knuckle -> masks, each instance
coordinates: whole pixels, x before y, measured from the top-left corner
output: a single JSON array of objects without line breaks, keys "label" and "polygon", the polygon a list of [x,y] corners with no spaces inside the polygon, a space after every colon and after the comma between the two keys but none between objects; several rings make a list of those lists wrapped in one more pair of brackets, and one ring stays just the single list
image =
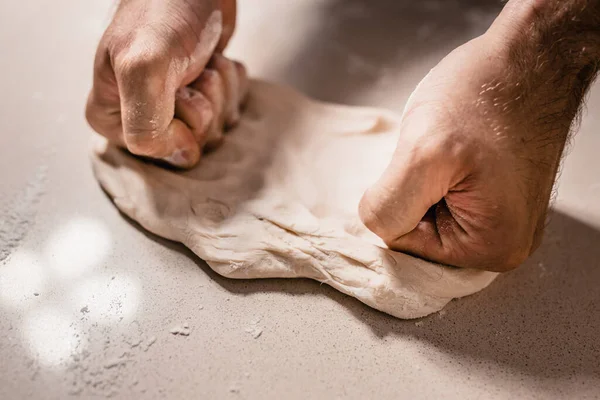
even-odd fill
[{"label": "knuckle", "polygon": [[169,48],[159,41],[154,40],[150,38],[143,38],[141,39],[135,39],[128,48],[115,57],[115,71],[117,75],[128,77],[129,76],[145,75],[162,66],[168,61],[169,55]]},{"label": "knuckle", "polygon": [[244,64],[244,63],[241,62],[236,60],[232,60],[233,63],[237,70],[242,73],[246,73],[246,68]]},{"label": "knuckle", "polygon": [[96,128],[97,122],[97,107],[90,95],[86,104],[85,111],[85,117],[88,123],[94,130],[98,131],[97,126]]},{"label": "knuckle", "polygon": [[446,154],[454,159],[461,159],[468,155],[471,151],[472,146],[472,142],[469,135],[462,131],[455,129],[449,129],[444,135],[441,141],[440,146]]},{"label": "knuckle", "polygon": [[504,262],[502,266],[504,271],[509,271],[515,269],[525,262],[529,257],[532,251],[533,239],[532,237],[530,238],[525,237],[518,241],[513,241],[512,245],[506,255]]},{"label": "knuckle", "polygon": [[443,161],[458,162],[463,161],[471,157],[472,151],[472,142],[469,137],[464,132],[453,129],[449,129],[435,135],[429,140],[425,140],[419,152],[421,156],[421,161],[429,163],[439,161]]},{"label": "knuckle", "polygon": [[222,66],[222,64],[229,60],[226,57],[219,53],[214,53],[211,58],[210,63],[210,65],[212,65],[216,67],[218,66]]},{"label": "knuckle", "polygon": [[500,253],[498,259],[497,267],[500,272],[507,272],[515,269],[525,262],[534,250],[535,242],[535,234],[526,227],[519,227],[519,222],[514,220],[513,229],[507,229],[506,233],[500,242],[500,246],[497,247]]},{"label": "knuckle", "polygon": [[192,83],[192,87],[206,95],[211,95],[216,91],[221,90],[222,82],[221,78],[218,72],[214,69],[206,68],[198,78],[197,80]]},{"label": "knuckle", "polygon": [[516,250],[507,253],[501,256],[494,264],[494,271],[499,272],[507,272],[515,269],[525,262],[528,257],[528,252],[520,250]]},{"label": "knuckle", "polygon": [[528,258],[530,253],[527,247],[520,243],[516,243],[516,240],[511,242],[506,242],[495,247],[496,251],[487,249],[488,253],[487,260],[483,264],[484,269],[496,272],[507,272],[515,269],[525,262]]},{"label": "knuckle", "polygon": [[162,59],[162,55],[152,52],[151,53],[141,54],[128,54],[121,57],[118,62],[115,68],[118,75],[126,77],[138,75],[145,75],[152,71],[152,69],[156,67],[157,63]]},{"label": "knuckle", "polygon": [[222,79],[220,75],[216,70],[212,69],[207,69],[203,72],[202,77],[203,80],[207,85],[216,86],[222,85]]},{"label": "knuckle", "polygon": [[214,107],[222,107],[222,103],[224,102],[224,83],[222,78],[216,70],[210,69],[206,69],[202,74],[193,87],[199,91],[210,100]]},{"label": "knuckle", "polygon": [[373,189],[368,189],[365,193],[360,202],[358,212],[359,212],[359,216],[365,226],[370,230],[382,238],[385,241],[394,235],[390,233],[389,224],[385,222],[388,220],[384,215],[385,213],[381,205],[373,191]]},{"label": "knuckle", "polygon": [[230,79],[237,74],[237,68],[235,62],[226,57],[219,54],[215,54],[211,60],[209,66],[219,72],[226,79]]},{"label": "knuckle", "polygon": [[86,116],[85,116],[88,124],[95,132],[103,136],[108,137],[108,131],[98,118],[92,113],[88,112],[88,110],[86,110]]},{"label": "knuckle", "polygon": [[120,117],[111,115],[108,109],[100,104],[95,100],[93,95],[90,95],[86,104],[85,111],[85,118],[90,127],[95,131],[109,139],[115,139],[118,135],[115,129],[119,118]]},{"label": "knuckle", "polygon": [[429,164],[433,162],[454,162],[467,160],[477,153],[477,135],[473,134],[466,125],[458,121],[454,111],[448,110],[445,106],[426,102],[415,106],[406,114],[404,119],[405,133],[403,140],[405,148],[411,152],[413,159],[417,163]]}]

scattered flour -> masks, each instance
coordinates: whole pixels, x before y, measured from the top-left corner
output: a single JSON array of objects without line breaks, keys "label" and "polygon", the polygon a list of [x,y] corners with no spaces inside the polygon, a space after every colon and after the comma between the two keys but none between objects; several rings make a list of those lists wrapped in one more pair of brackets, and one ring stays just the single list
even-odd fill
[{"label": "scattered flour", "polygon": [[253,327],[249,327],[245,329],[245,332],[249,333],[254,339],[256,339],[260,337],[262,335],[263,331],[261,328],[255,326]]},{"label": "scattered flour", "polygon": [[[84,339],[76,346],[79,350],[72,354],[65,376],[70,389],[69,394],[83,398],[114,397],[122,396],[122,389],[133,390],[139,394],[143,393],[147,390],[139,384],[138,367],[139,363],[149,362],[145,353],[158,339],[154,336],[146,336],[137,321],[133,321],[128,325],[119,327],[123,330],[120,336],[114,336],[116,328],[94,324],[90,324]],[[139,398],[137,394],[132,398]]]},{"label": "scattered flour", "polygon": [[185,336],[189,336],[191,332],[189,325],[186,323],[182,324],[184,325],[179,326],[175,326],[171,328],[169,332],[174,335]]},{"label": "scattered flour", "polygon": [[150,347],[157,341],[157,338],[155,336],[151,336],[153,337],[148,338],[145,345],[144,350],[146,353]]},{"label": "scattered flour", "polygon": [[264,330],[257,325],[261,322],[261,318],[260,317],[253,320],[248,327],[244,329],[245,332],[249,334],[255,339],[259,338],[262,334]]},{"label": "scattered flour", "polygon": [[2,198],[2,194],[0,194],[0,263],[4,262],[10,255],[20,244],[27,234],[33,225],[38,205],[44,192],[47,174],[47,167],[41,165],[22,190],[11,198]]}]

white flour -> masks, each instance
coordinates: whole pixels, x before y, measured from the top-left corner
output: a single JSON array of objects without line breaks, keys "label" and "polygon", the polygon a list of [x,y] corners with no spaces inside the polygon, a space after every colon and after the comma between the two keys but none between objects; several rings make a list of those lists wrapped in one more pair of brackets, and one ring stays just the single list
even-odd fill
[{"label": "white flour", "polygon": [[47,173],[47,166],[40,166],[21,191],[12,196],[0,197],[0,203],[2,206],[0,209],[0,263],[4,262],[10,255],[20,244],[31,228],[34,222],[39,202],[44,193]]}]

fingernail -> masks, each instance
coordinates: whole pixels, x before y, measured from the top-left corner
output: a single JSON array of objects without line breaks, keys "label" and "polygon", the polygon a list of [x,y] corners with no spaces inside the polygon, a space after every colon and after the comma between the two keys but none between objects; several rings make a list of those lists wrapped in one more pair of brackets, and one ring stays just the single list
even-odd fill
[{"label": "fingernail", "polygon": [[189,158],[190,156],[188,151],[186,150],[179,149],[174,151],[174,152],[171,156],[163,158],[166,161],[171,164],[175,166],[184,168],[190,165],[190,161]]}]

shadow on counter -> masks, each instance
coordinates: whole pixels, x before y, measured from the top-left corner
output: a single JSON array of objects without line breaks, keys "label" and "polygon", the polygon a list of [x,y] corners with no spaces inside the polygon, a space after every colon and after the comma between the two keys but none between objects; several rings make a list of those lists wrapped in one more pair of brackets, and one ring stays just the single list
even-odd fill
[{"label": "shadow on counter", "polygon": [[571,376],[575,374],[600,375],[600,343],[597,336],[600,331],[600,231],[561,213],[554,213],[546,232],[544,243],[528,261],[516,270],[499,276],[487,289],[468,297],[452,301],[440,312],[418,320],[401,320],[373,309],[356,300],[320,283],[306,279],[234,280],[222,277],[209,268],[207,264],[182,245],[158,237],[146,231],[133,221],[125,218],[150,238],[161,244],[186,255],[212,279],[226,290],[239,295],[269,292],[279,292],[297,296],[326,296],[342,305],[360,321],[368,326],[377,337],[396,336],[411,336],[427,342],[447,352],[469,357],[474,362],[491,362],[504,365],[529,375],[544,378]]}]

